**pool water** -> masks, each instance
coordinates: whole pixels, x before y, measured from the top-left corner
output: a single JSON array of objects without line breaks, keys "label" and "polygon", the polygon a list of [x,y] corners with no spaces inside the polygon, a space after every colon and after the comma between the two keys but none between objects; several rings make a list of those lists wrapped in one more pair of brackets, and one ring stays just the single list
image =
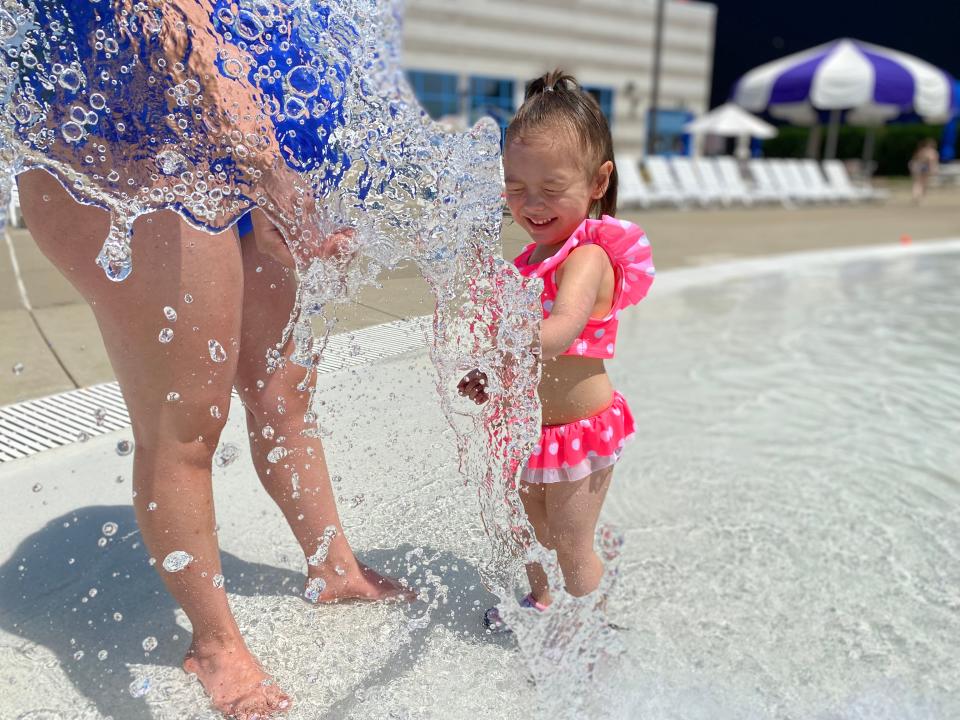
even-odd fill
[{"label": "pool water", "polygon": [[[624,316],[612,375],[634,410],[641,430],[619,466],[603,518],[625,534],[619,581],[608,607],[623,654],[603,668],[580,717],[623,718],[939,719],[960,716],[960,389],[955,381],[960,364],[960,254],[943,249],[809,257],[664,274],[639,309]],[[424,351],[321,376],[318,411],[347,531],[362,558],[423,588],[422,600],[409,608],[381,604],[310,608],[301,600],[303,561],[280,515],[259,487],[243,444],[242,413],[233,412],[225,438],[241,446],[240,460],[214,471],[227,588],[253,650],[296,700],[290,718],[510,718],[536,716],[542,706],[524,659],[510,638],[491,638],[481,629],[481,612],[495,600],[479,579],[489,547],[477,514],[476,493],[457,473],[454,438],[438,408],[432,368]],[[22,720],[212,718],[199,687],[177,668],[189,640],[188,625],[149,567],[129,507],[129,458],[114,451],[119,433],[3,466],[1,480],[16,515],[4,512],[6,554],[0,567],[0,660],[5,684],[0,714]],[[118,526],[101,546],[107,522]]]}]

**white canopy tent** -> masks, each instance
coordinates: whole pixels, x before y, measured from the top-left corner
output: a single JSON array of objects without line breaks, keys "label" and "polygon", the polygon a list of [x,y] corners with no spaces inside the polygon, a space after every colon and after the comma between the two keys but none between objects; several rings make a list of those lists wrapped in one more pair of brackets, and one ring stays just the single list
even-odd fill
[{"label": "white canopy tent", "polygon": [[749,144],[750,138],[768,139],[778,134],[776,127],[749,113],[733,103],[726,103],[684,125],[684,131],[697,136],[713,136],[737,138],[736,156],[745,157],[749,155]]}]

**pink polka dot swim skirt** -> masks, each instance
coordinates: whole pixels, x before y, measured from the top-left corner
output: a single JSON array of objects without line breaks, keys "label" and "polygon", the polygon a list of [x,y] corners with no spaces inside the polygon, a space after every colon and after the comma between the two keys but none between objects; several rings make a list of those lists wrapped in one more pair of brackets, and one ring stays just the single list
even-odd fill
[{"label": "pink polka dot swim skirt", "polygon": [[560,425],[542,425],[540,439],[521,475],[521,481],[529,483],[550,483],[581,480],[593,473],[613,465],[619,460],[624,446],[634,436],[635,428],[633,417],[623,396],[615,390],[612,404],[605,410],[591,417]]}]

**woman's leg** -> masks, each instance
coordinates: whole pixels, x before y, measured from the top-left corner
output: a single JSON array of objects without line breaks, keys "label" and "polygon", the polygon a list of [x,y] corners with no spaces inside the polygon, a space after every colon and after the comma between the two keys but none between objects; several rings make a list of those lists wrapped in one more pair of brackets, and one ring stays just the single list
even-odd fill
[{"label": "woman's leg", "polygon": [[[403,588],[357,561],[342,528],[321,441],[312,434],[304,435],[304,430],[316,430],[316,423],[303,419],[309,410],[309,390],[298,387],[307,374],[304,369],[287,361],[268,374],[267,353],[278,353],[283,361],[292,352],[292,340],[283,347],[277,347],[295,302],[296,282],[291,272],[273,258],[260,252],[252,234],[241,239],[244,271],[243,319],[236,386],[245,407],[252,458],[262,484],[283,512],[308,561],[308,597],[315,601],[331,601],[360,598],[381,599],[398,595]],[[269,455],[282,447],[287,453],[280,459],[271,463]]]},{"label": "woman's leg", "polygon": [[567,592],[578,597],[588,594],[597,588],[603,575],[604,567],[594,548],[595,533],[601,509],[611,480],[613,467],[595,473],[579,481],[554,483],[545,485],[545,498],[547,522],[564,578]]},{"label": "woman's leg", "polygon": [[[133,273],[122,283],[111,282],[93,261],[109,228],[106,212],[75,203],[52,175],[34,170],[20,177],[20,196],[25,220],[41,250],[80,292],[93,310],[131,416],[136,447],[134,459],[134,507],[142,535],[165,585],[190,618],[194,637],[183,667],[196,674],[220,711],[242,717],[268,713],[287,704],[287,698],[264,674],[244,644],[218,577],[221,571],[211,487],[211,461],[224,421],[210,413],[211,406],[227,407],[237,364],[243,277],[240,253],[233,232],[212,236],[189,228],[172,212],[159,212],[139,219],[133,228]],[[193,561],[179,572],[163,569],[164,559],[178,550],[189,554]],[[214,362],[208,349],[208,340],[217,340],[228,352],[224,362]],[[165,343],[158,339],[164,327],[173,330],[173,339]],[[166,319],[163,307],[170,306],[177,312],[176,322]]]}]

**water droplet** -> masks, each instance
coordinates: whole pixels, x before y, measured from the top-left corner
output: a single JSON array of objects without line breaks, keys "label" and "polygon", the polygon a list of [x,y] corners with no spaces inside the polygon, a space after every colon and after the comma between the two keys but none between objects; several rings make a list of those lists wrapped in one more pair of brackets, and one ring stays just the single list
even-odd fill
[{"label": "water droplet", "polygon": [[78,143],[83,139],[86,134],[86,132],[80,124],[71,121],[64,123],[61,127],[61,134],[63,135],[64,139],[71,143]]},{"label": "water droplet", "polygon": [[24,369],[24,364],[20,362],[16,362],[12,367],[12,371],[14,375],[19,375],[23,373]]},{"label": "water droplet", "polygon": [[97,542],[98,547],[103,548],[107,546],[108,542],[107,538],[105,537],[100,537]]},{"label": "water droplet", "polygon": [[266,439],[271,439],[275,436],[275,432],[271,425],[268,424],[262,428],[261,432],[262,436]]},{"label": "water droplet", "polygon": [[108,655],[108,651],[106,650],[102,650],[97,653],[98,660],[103,661],[107,659]]},{"label": "water droplet", "polygon": [[178,315],[175,309],[169,306],[165,306],[163,309],[163,312],[167,320],[171,322],[176,322]]},{"label": "water droplet", "polygon": [[88,596],[91,598],[95,597],[98,593],[97,589],[95,588],[90,588],[88,591]]},{"label": "water droplet", "polygon": [[39,492],[43,489],[43,485],[42,484],[38,482],[33,485],[32,490],[35,494]]},{"label": "water droplet", "polygon": [[116,453],[120,456],[127,456],[133,451],[134,447],[133,443],[129,440],[124,439],[119,441],[116,446]]},{"label": "water droplet", "polygon": [[279,446],[272,449],[267,455],[267,460],[271,463],[277,463],[287,456],[289,452],[286,448]]},{"label": "water droplet", "polygon": [[111,226],[108,236],[104,242],[96,261],[111,281],[120,282],[126,279],[132,271],[132,253],[130,244],[133,222],[113,215],[111,219]]},{"label": "water droplet", "polygon": [[67,68],[59,75],[59,84],[66,89],[73,91],[77,91],[83,82],[84,78],[81,72],[74,68]]},{"label": "water droplet", "polygon": [[179,572],[186,568],[193,560],[193,556],[186,552],[181,550],[170,552],[164,560],[162,565],[167,572],[174,573]]},{"label": "water droplet", "polygon": [[77,661],[81,660],[84,656],[84,652],[82,650],[78,650],[78,651],[74,653],[73,658]]},{"label": "water droplet", "polygon": [[147,506],[147,510],[151,512],[156,510],[157,508],[157,503],[155,502],[149,502]]},{"label": "water droplet", "polygon": [[169,328],[163,328],[160,332],[158,337],[158,341],[165,344],[171,342],[174,336],[173,330]]},{"label": "water droplet", "polygon": [[307,559],[309,565],[315,567],[320,566],[326,559],[328,555],[330,546],[333,540],[338,534],[338,532],[335,526],[330,525],[325,528],[317,549],[315,553]]},{"label": "water droplet", "polygon": [[182,154],[174,150],[167,150],[159,152],[156,158],[157,165],[163,174],[168,175],[178,175],[187,169],[187,160]]},{"label": "water droplet", "polygon": [[221,417],[221,412],[218,406],[212,405],[210,408],[210,413],[213,418],[220,419]]},{"label": "water droplet", "polygon": [[225,580],[223,574],[215,574],[213,577],[213,586],[218,589],[223,588]]},{"label": "water droplet", "polygon": [[153,636],[149,636],[144,638],[142,642],[142,646],[145,651],[150,652],[157,648],[158,644],[157,638]]},{"label": "water droplet", "polygon": [[77,441],[81,442],[85,442],[92,438],[90,434],[84,431],[79,431],[76,436]]},{"label": "water droplet", "polygon": [[118,531],[118,527],[117,523],[111,521],[106,523],[102,527],[102,531],[103,535],[107,537],[111,537],[115,535]]},{"label": "water droplet", "polygon": [[308,582],[304,592],[304,596],[309,602],[314,603],[318,602],[320,594],[322,593],[326,585],[325,581],[321,578],[311,578]]},{"label": "water droplet", "polygon": [[107,410],[103,408],[96,408],[94,412],[94,419],[97,425],[102,426],[106,420],[107,414]]},{"label": "water droplet", "polygon": [[119,622],[123,621],[123,615],[119,612],[114,612],[113,617],[114,621]]},{"label": "water droplet", "polygon": [[220,343],[214,339],[210,339],[208,342],[209,355],[214,362],[221,363],[225,362],[227,358],[226,352]]},{"label": "water droplet", "polygon": [[186,293],[184,296],[184,302],[187,304],[191,304],[193,301],[193,297],[190,293]]},{"label": "water droplet", "polygon": [[132,697],[136,698],[140,698],[146,695],[150,690],[151,683],[149,678],[142,678],[144,679],[132,681],[129,686],[129,692]]},{"label": "water droplet", "polygon": [[166,400],[170,402],[175,402],[180,400],[180,396],[178,392],[174,391],[170,391],[166,396]]},{"label": "water droplet", "polygon": [[222,444],[215,454],[215,462],[218,467],[226,467],[236,461],[240,454],[239,448],[235,443],[227,442]]}]

